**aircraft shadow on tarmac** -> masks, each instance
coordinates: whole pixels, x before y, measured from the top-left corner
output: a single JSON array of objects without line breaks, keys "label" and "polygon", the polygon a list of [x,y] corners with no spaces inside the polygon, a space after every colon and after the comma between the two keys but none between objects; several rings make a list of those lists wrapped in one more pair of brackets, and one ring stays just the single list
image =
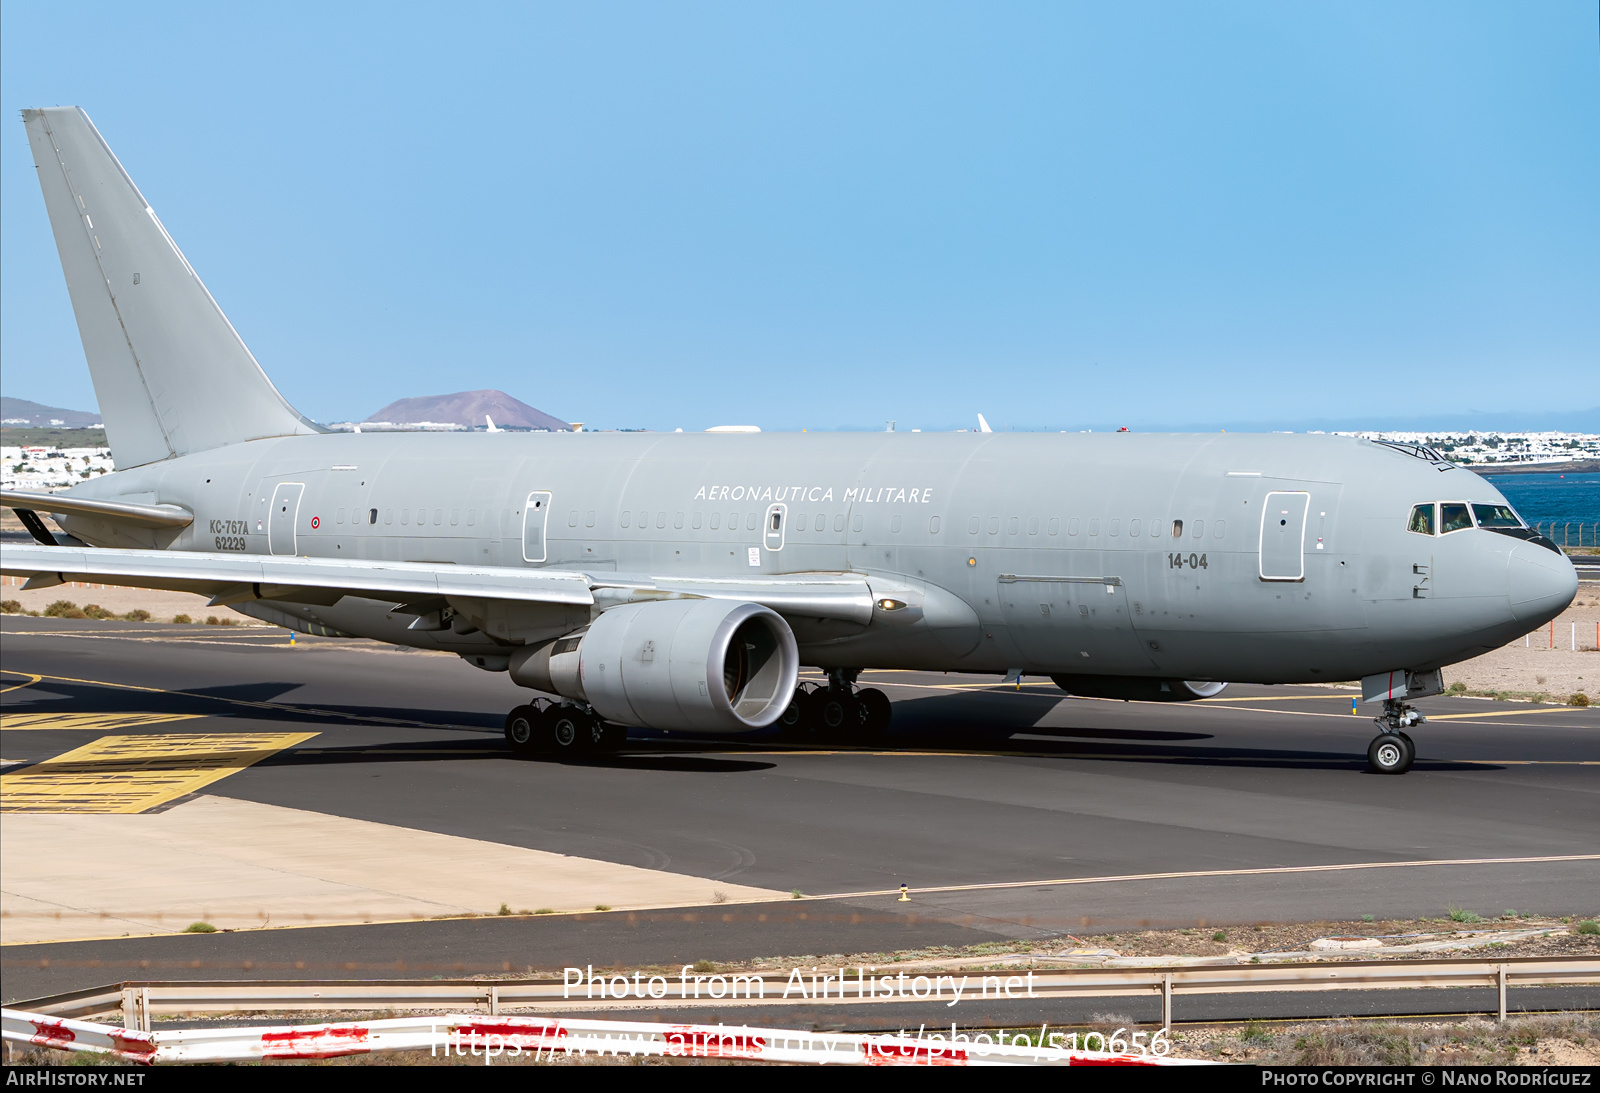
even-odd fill
[{"label": "aircraft shadow on tarmac", "polygon": [[[891,752],[938,749],[996,755],[1211,766],[1242,766],[1296,769],[1366,769],[1364,754],[1279,748],[1228,748],[1190,744],[1214,738],[1210,733],[1038,723],[1062,705],[1062,697],[968,692],[905,699],[894,703],[894,727],[881,739],[868,743],[814,739],[797,742],[768,731],[732,738],[634,732],[623,753],[566,758],[544,756],[535,760],[644,770],[743,773],[769,769],[773,764],[731,757],[753,749]],[[280,697],[301,687],[297,682],[267,681],[175,691],[143,691],[46,679],[37,686],[48,696],[32,701],[26,688],[7,697],[6,709],[31,713],[190,713],[225,719],[376,729],[395,728],[469,734],[471,738],[449,742],[449,756],[440,755],[440,742],[387,742],[285,750],[263,761],[263,766],[440,761],[508,758],[495,715],[451,710],[340,704],[292,704]],[[1421,759],[1413,770],[1489,772],[1497,765]],[[189,754],[188,764],[204,766],[204,758]],[[161,732],[165,726],[157,724],[134,731]],[[1051,739],[1013,739],[1019,734],[1044,736]]]},{"label": "aircraft shadow on tarmac", "polygon": [[[503,726],[499,715],[428,708],[341,704],[300,704],[284,701],[281,697],[304,686],[297,682],[264,681],[244,684],[214,686],[184,691],[148,691],[47,679],[36,685],[13,693],[4,704],[5,710],[32,714],[159,713],[257,721],[312,724],[344,721],[355,727],[390,721],[408,723],[413,727],[455,732],[499,732]],[[33,698],[31,690],[45,697]]]},{"label": "aircraft shadow on tarmac", "polygon": [[706,755],[699,751],[692,754],[620,753],[568,757],[558,756],[512,756],[499,740],[448,742],[448,754],[442,755],[439,742],[418,742],[319,747],[312,743],[303,748],[280,751],[256,765],[263,768],[360,763],[390,763],[493,760],[540,761],[565,765],[644,771],[703,773],[741,773],[773,769],[778,764],[768,761]]}]

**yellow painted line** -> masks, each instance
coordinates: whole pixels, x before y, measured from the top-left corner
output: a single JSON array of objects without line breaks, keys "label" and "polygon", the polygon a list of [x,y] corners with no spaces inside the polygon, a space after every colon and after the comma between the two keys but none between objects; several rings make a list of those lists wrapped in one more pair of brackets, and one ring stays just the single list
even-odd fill
[{"label": "yellow painted line", "polygon": [[[1333,717],[1347,717],[1352,715],[1347,711],[1338,713],[1318,711],[1297,710],[1214,704],[1207,703],[1204,708],[1219,710],[1231,710],[1241,712],[1263,713],[1290,716]],[[1163,705],[1194,708],[1200,703],[1168,703]]]},{"label": "yellow painted line", "polygon": [[1600,766],[1600,760],[1592,761],[1549,761],[1527,760],[1474,760],[1463,759],[1459,760],[1445,760],[1446,762],[1479,765],[1491,765],[1495,766],[1506,765],[1582,765]]},{"label": "yellow painted line", "polygon": [[193,792],[317,734],[307,733],[217,733],[177,735],[159,734],[106,737],[18,772],[0,775],[0,812],[128,814],[143,812]]},{"label": "yellow painted line", "polygon": [[1278,701],[1309,700],[1319,700],[1336,699],[1342,701],[1348,701],[1353,695],[1361,693],[1357,691],[1346,691],[1315,695],[1297,695],[1259,696],[1224,698],[1219,697],[1197,700],[1201,703],[1271,702]]},{"label": "yellow painted line", "polygon": [[1583,707],[1553,706],[1549,707],[1536,707],[1514,710],[1477,713],[1463,713],[1426,715],[1426,721],[1453,719],[1496,717],[1509,717],[1559,712],[1576,712],[1586,709]]},{"label": "yellow painted line", "polygon": [[16,690],[25,688],[41,681],[42,676],[29,673],[18,672],[11,670],[1,670],[4,674],[13,675],[20,675],[28,677],[26,682],[5,687],[0,689],[0,694],[7,693]]},{"label": "yellow painted line", "polygon": [[[1535,857],[1428,860],[1392,862],[1353,863],[1309,866],[1178,872],[956,885],[912,889],[913,894],[1026,888],[1065,885],[1083,885],[1173,879],[1301,874],[1384,869],[1503,864],[1530,864],[1587,861],[1600,861],[1600,853]],[[893,889],[826,894],[806,897],[812,899],[834,899],[897,895],[901,890]]]},{"label": "yellow painted line", "polygon": [[0,731],[38,731],[55,730],[111,732],[148,725],[200,718],[200,714],[140,713],[15,713],[0,715]]}]

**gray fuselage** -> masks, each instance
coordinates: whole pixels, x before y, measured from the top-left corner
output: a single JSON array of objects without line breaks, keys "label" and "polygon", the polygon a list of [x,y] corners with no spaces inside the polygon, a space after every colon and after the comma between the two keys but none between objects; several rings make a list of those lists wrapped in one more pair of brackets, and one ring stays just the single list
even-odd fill
[{"label": "gray fuselage", "polygon": [[[196,516],[182,531],[151,531],[67,516],[66,529],[93,545],[576,570],[595,575],[731,578],[845,572],[867,575],[875,592],[916,606],[906,620],[881,611],[865,626],[790,618],[807,665],[1268,682],[1341,681],[1396,668],[1426,670],[1470,658],[1533,629],[1566,607],[1577,587],[1567,559],[1537,544],[1476,527],[1436,536],[1406,530],[1411,506],[1432,501],[1506,503],[1481,476],[1363,440],[1317,435],[1225,435],[896,433],[888,434],[369,433],[298,436],[247,442],[122,471],[73,489],[74,496],[181,505]],[[347,597],[331,605],[276,604],[261,617],[398,643],[473,654],[587,622],[564,607],[522,636],[459,605],[479,625],[420,631],[390,603]]]}]

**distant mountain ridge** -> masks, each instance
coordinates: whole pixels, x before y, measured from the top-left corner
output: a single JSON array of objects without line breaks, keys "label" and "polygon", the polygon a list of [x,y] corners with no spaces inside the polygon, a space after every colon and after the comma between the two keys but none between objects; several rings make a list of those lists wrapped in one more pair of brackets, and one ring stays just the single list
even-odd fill
[{"label": "distant mountain ridge", "polygon": [[87,412],[47,406],[29,400],[0,395],[0,419],[10,425],[25,425],[31,427],[48,427],[83,428],[100,426],[103,420],[98,412]]},{"label": "distant mountain ridge", "polygon": [[429,422],[440,424],[451,423],[471,428],[485,426],[485,415],[492,417],[496,426],[568,432],[569,424],[498,390],[479,390],[451,394],[400,399],[387,405],[365,418],[363,422],[403,424]]}]

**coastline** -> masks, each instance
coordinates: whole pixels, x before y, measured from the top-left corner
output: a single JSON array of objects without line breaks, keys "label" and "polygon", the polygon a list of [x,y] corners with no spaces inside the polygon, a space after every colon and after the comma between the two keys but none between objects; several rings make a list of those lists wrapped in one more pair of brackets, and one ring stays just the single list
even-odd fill
[{"label": "coastline", "polygon": [[1529,464],[1525,463],[1485,464],[1456,464],[1484,476],[1509,475],[1588,473],[1600,473],[1600,459],[1586,459],[1557,463]]}]

